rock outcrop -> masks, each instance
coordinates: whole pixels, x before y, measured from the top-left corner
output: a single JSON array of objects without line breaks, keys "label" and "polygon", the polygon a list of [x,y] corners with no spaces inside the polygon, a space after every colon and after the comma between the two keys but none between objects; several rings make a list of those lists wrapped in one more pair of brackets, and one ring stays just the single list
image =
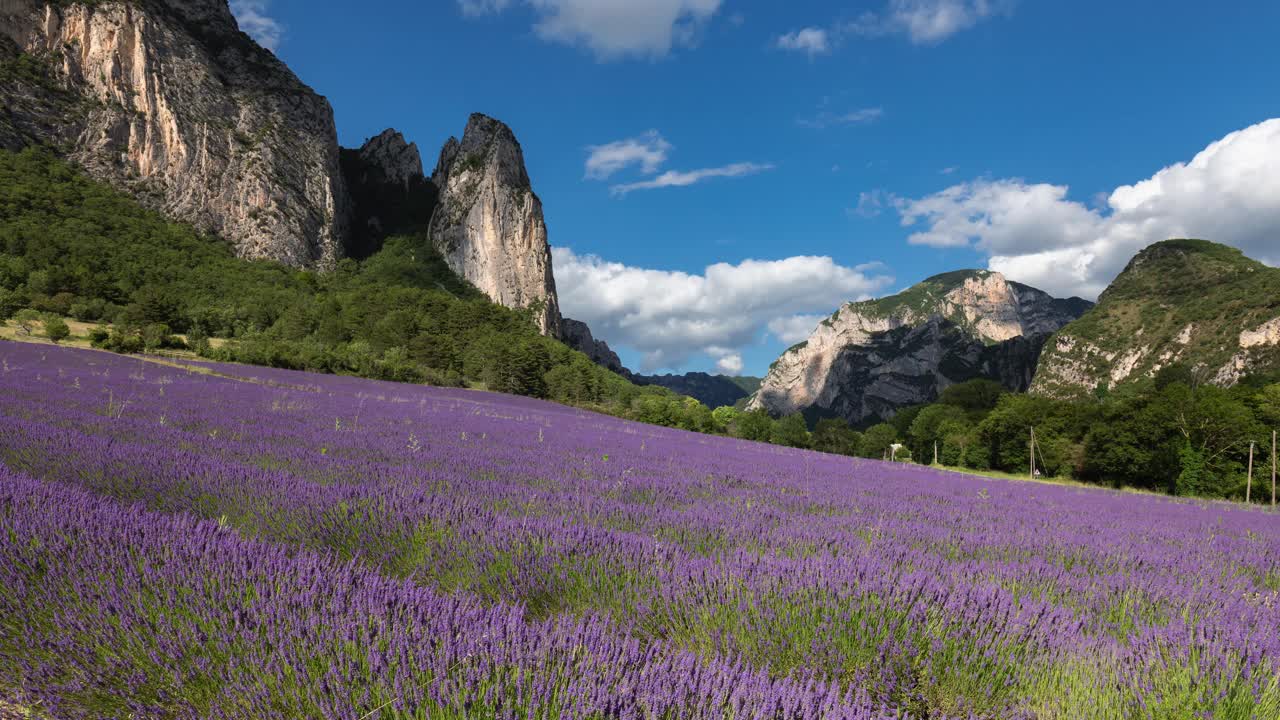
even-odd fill
[{"label": "rock outcrop", "polygon": [[777,416],[800,412],[812,417],[841,417],[856,425],[890,417],[901,407],[933,401],[946,386],[976,378],[993,378],[1011,390],[1024,390],[1030,385],[1043,342],[1055,331],[1081,315],[1090,304],[1080,299],[1059,300],[1033,288],[1008,281],[999,273],[976,270],[937,275],[899,294],[877,300],[849,303],[821,323],[807,340],[789,349],[776,361],[747,407],[764,409]]},{"label": "rock outcrop", "polygon": [[437,188],[423,174],[421,158],[416,144],[406,142],[402,134],[391,128],[364,142],[360,149],[341,149],[341,165],[352,206],[350,232],[345,245],[346,254],[357,259],[367,257],[381,248],[383,240],[390,235],[426,233],[438,199]]},{"label": "rock outcrop", "polygon": [[12,150],[32,142],[53,145],[97,178],[125,190],[153,208],[227,239],[242,257],[272,259],[298,267],[330,267],[342,253],[348,210],[331,107],[278,60],[241,32],[225,0],[168,0],[164,2],[45,3],[34,0],[0,0],[0,63],[19,72],[1,72],[0,143]]},{"label": "rock outcrop", "polygon": [[1170,240],[1152,245],[1138,253],[1100,296],[1097,306],[1081,319],[1062,328],[1048,344],[1030,391],[1054,397],[1075,397],[1140,381],[1174,364],[1187,367],[1200,381],[1230,387],[1249,374],[1280,370],[1280,271],[1246,257],[1237,249],[1201,240]]},{"label": "rock outcrop", "polygon": [[422,161],[416,143],[407,143],[402,134],[394,129],[388,129],[368,140],[358,151],[361,158],[368,167],[377,169],[383,182],[401,184],[407,189],[411,183],[424,179]]},{"label": "rock outcrop", "polygon": [[561,319],[560,332],[560,339],[568,346],[585,354],[592,362],[616,373],[626,376],[630,376],[630,371],[623,366],[619,357],[608,345],[605,341],[595,339],[589,327],[584,322],[565,317]]},{"label": "rock outcrop", "polygon": [[499,121],[481,114],[472,114],[461,141],[451,137],[442,150],[432,180],[439,192],[439,201],[430,223],[431,240],[451,268],[497,303],[510,307],[531,308],[543,334],[559,337],[561,320],[541,202],[532,190],[520,146],[510,128]]}]

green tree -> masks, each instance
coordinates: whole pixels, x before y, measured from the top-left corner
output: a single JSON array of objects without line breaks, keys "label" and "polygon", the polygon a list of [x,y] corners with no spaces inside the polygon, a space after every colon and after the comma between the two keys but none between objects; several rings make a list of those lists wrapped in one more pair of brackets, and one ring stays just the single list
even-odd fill
[{"label": "green tree", "polygon": [[30,308],[26,308],[18,311],[13,317],[24,334],[30,335],[35,327],[41,320],[41,314],[35,310]]},{"label": "green tree", "polygon": [[[1242,466],[1247,457],[1249,442],[1259,440],[1264,433],[1248,407],[1227,390],[1205,384],[1193,389],[1181,383],[1174,383],[1159,394],[1153,402],[1156,414],[1164,416],[1180,435],[1185,444],[1179,455],[1181,472],[1175,486],[1180,493],[1186,487],[1196,494],[1224,497],[1242,495]],[[1189,480],[1181,479],[1187,473]]]},{"label": "green tree", "polygon": [[67,324],[62,318],[55,315],[49,315],[44,318],[43,323],[44,332],[47,338],[56,344],[70,335],[70,330]]},{"label": "green tree", "polygon": [[956,405],[936,404],[925,407],[917,414],[906,435],[912,455],[924,462],[932,462],[935,443],[944,444],[941,429],[947,422],[963,422],[966,417],[965,411]]},{"label": "green tree", "polygon": [[866,458],[879,459],[887,456],[890,446],[896,443],[898,439],[896,429],[890,423],[880,423],[866,430],[862,435],[859,450],[859,455]]},{"label": "green tree", "polygon": [[771,434],[770,441],[775,444],[798,448],[808,448],[811,444],[810,434],[803,416],[799,412],[783,417],[776,421]]},{"label": "green tree", "polygon": [[957,406],[968,412],[984,412],[995,408],[1000,398],[1008,392],[996,381],[985,379],[976,379],[950,386],[943,390],[938,399],[938,403]]},{"label": "green tree", "polygon": [[26,304],[25,299],[18,292],[4,289],[0,286],[0,324],[12,317]]},{"label": "green tree", "polygon": [[731,406],[723,406],[715,408],[712,412],[712,415],[717,431],[727,433],[731,432],[734,426],[741,416],[741,412]]},{"label": "green tree", "polygon": [[768,442],[772,436],[774,421],[764,410],[757,409],[745,412],[740,415],[734,432],[735,436],[744,439],[762,442]]},{"label": "green tree", "polygon": [[840,418],[825,418],[818,421],[812,434],[812,443],[813,449],[828,453],[846,455],[857,455],[861,436],[847,422]]},{"label": "green tree", "polygon": [[1255,400],[1258,410],[1258,419],[1273,428],[1280,426],[1280,383],[1265,385],[1257,395]]}]

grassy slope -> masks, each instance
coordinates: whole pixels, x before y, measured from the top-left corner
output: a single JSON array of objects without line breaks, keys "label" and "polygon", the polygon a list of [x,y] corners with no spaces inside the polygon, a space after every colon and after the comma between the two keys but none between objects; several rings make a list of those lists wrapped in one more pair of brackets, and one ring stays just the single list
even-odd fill
[{"label": "grassy slope", "polygon": [[[1151,375],[1165,352],[1177,353],[1177,361],[1215,371],[1227,363],[1239,350],[1238,335],[1280,315],[1280,269],[1271,268],[1244,256],[1239,250],[1203,240],[1171,240],[1151,246],[1137,255],[1104,293],[1094,309],[1061,330],[1057,337],[1076,339],[1076,347],[1068,353],[1058,349],[1054,340],[1049,343],[1033,390],[1054,395],[1070,395],[1090,391],[1094,385],[1107,380],[1115,359],[1144,347],[1149,348],[1125,381],[1131,382]],[[1069,382],[1062,377],[1063,368],[1075,364],[1089,377],[1090,387]],[[1280,356],[1262,354],[1262,364],[1253,369],[1263,371],[1280,367]],[[1183,345],[1178,337],[1190,325],[1189,343]],[[1101,352],[1089,351],[1087,344]]]}]

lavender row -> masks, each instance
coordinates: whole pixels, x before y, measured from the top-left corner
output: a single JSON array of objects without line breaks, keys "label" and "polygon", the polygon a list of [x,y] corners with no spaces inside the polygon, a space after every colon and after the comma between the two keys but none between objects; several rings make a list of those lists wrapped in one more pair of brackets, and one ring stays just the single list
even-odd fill
[{"label": "lavender row", "polygon": [[1144,717],[1164,706],[1199,709],[1219,716],[1264,717],[1275,708],[1280,539],[1273,516],[1233,508],[1069,488],[987,481],[634,425],[532,400],[257,369],[252,383],[188,373],[106,355],[5,346],[0,421],[4,458],[11,466],[163,510],[196,512],[247,533],[361,560],[385,576],[517,607],[530,621],[601,616],[612,632],[649,646],[686,648],[711,661],[730,656],[778,676],[820,679],[920,713],[1072,717],[1081,703],[1114,709],[1117,717]]}]

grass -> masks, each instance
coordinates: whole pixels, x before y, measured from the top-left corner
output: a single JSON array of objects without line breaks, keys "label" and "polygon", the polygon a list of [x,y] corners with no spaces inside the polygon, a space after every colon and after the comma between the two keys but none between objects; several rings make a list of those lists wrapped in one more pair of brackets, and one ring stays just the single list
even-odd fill
[{"label": "grass", "polygon": [[[86,322],[69,317],[63,317],[71,332],[70,336],[58,343],[63,346],[88,349],[93,349],[88,337],[91,330],[100,327],[110,331],[115,327],[108,323]],[[12,319],[0,323],[0,339],[41,344],[52,344],[40,331],[35,329],[30,333],[26,332]],[[164,351],[168,354],[189,357],[194,360],[198,357],[194,352],[184,351]],[[216,348],[223,346],[229,341],[223,338],[209,338],[210,346]],[[174,336],[186,340],[186,335],[178,334]]]},{"label": "grass", "polygon": [[[1035,478],[1029,477],[1029,473],[1010,473],[997,470],[986,470],[938,464],[926,466],[935,469],[958,474],[1004,480],[1018,481],[1083,488],[1098,489],[1100,485],[1083,482],[1066,477],[1050,476],[1041,475]],[[1167,497],[1166,494],[1150,490],[1125,486],[1113,489],[1127,493]]]}]

